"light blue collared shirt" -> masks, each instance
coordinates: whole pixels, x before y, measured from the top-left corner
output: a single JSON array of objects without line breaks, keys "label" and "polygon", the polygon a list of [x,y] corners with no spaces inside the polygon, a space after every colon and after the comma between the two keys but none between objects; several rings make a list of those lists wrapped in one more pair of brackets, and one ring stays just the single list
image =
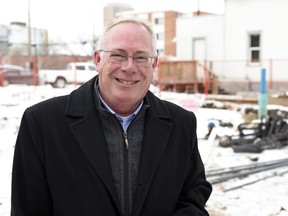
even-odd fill
[{"label": "light blue collared shirt", "polygon": [[134,113],[126,117],[123,117],[117,114],[116,113],[116,112],[111,109],[103,99],[100,94],[98,94],[101,101],[104,105],[107,110],[111,113],[115,115],[121,124],[124,131],[126,132],[128,127],[137,114],[139,113],[141,108],[143,104],[143,99],[142,101],[138,108],[133,112]]}]

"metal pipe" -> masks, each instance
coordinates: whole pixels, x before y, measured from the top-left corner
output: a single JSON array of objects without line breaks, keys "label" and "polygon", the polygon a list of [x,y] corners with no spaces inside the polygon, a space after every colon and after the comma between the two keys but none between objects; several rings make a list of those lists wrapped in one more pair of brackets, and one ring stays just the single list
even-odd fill
[{"label": "metal pipe", "polygon": [[209,180],[210,183],[212,184],[216,184],[221,183],[228,180],[235,178],[243,177],[249,175],[265,171],[269,170],[274,169],[285,166],[288,166],[288,161],[286,162],[280,163],[272,165],[267,167],[263,167],[255,169],[242,172],[234,174],[228,175],[221,177]]},{"label": "metal pipe", "polygon": [[245,186],[253,184],[258,182],[264,180],[277,176],[279,176],[284,175],[288,173],[288,170],[285,171],[280,173],[275,173],[272,175],[261,178],[247,183],[240,185],[238,185],[238,186],[223,190],[223,192],[227,192],[241,188]]},{"label": "metal pipe", "polygon": [[209,177],[218,175],[222,175],[228,173],[236,172],[244,170],[251,169],[255,168],[268,166],[276,164],[288,162],[288,158],[284,158],[286,159],[282,159],[276,160],[263,162],[259,163],[249,164],[237,166],[230,167],[217,169],[213,170],[210,170],[206,171],[206,177]]}]

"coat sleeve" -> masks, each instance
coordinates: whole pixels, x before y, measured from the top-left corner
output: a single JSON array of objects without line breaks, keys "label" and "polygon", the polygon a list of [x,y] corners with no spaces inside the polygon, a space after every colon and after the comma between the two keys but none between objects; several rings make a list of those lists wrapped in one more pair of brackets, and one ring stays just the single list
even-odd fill
[{"label": "coat sleeve", "polygon": [[11,209],[11,216],[17,216],[28,215],[35,216],[33,215],[49,216],[53,215],[52,204],[45,172],[45,163],[43,146],[41,146],[41,141],[38,127],[28,107],[22,118],[20,127],[16,142],[14,155],[12,177]]},{"label": "coat sleeve", "polygon": [[194,216],[206,216],[210,214],[205,210],[205,205],[212,191],[212,187],[210,183],[206,179],[204,166],[198,149],[198,141],[196,131],[196,117],[194,116],[192,125],[193,125],[191,140],[190,166],[190,169],[187,176],[182,190],[177,202],[176,208],[173,216],[193,215]]}]

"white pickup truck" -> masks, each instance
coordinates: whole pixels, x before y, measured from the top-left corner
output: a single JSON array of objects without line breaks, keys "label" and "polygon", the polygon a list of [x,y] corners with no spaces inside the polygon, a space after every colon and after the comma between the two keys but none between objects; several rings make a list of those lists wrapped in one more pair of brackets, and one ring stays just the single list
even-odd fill
[{"label": "white pickup truck", "polygon": [[39,76],[44,84],[50,84],[54,87],[59,88],[63,88],[68,84],[80,84],[80,85],[84,83],[93,77],[97,74],[96,68],[94,63],[88,62],[72,62],[67,64],[67,66],[65,70],[39,70]]}]

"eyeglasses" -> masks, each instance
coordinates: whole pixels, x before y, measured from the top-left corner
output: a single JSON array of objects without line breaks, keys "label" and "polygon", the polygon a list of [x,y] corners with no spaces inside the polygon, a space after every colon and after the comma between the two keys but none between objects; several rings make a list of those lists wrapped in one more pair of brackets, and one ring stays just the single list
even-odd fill
[{"label": "eyeglasses", "polygon": [[122,65],[127,62],[129,57],[131,57],[132,58],[135,65],[139,67],[147,67],[151,66],[152,60],[153,60],[157,57],[150,56],[143,54],[139,54],[134,56],[130,56],[124,53],[111,51],[101,50],[99,51],[101,52],[108,53],[108,61],[114,63],[120,64]]}]

